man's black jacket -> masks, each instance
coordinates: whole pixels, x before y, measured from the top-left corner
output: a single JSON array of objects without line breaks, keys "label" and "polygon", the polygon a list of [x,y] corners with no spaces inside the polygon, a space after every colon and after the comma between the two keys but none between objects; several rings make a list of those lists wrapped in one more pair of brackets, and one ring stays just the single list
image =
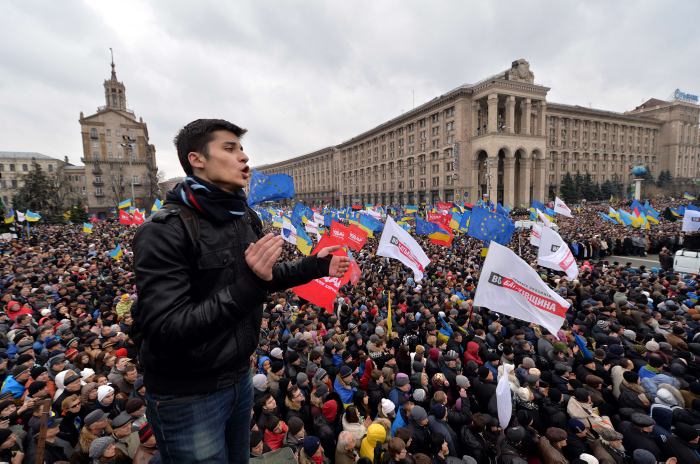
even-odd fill
[{"label": "man's black jacket", "polygon": [[134,312],[134,336],[141,340],[140,361],[144,370],[144,383],[150,393],[184,395],[212,392],[232,385],[243,375],[248,375],[251,356],[258,344],[263,304],[268,292],[282,290],[328,275],[330,260],[307,257],[293,263],[277,263],[273,269],[273,281],[265,282],[257,277],[245,263],[244,250],[259,238],[254,231],[262,228],[257,215],[251,211],[226,223],[215,223],[199,215],[199,238],[197,248],[192,243],[176,207],[159,212],[139,228],[133,241],[134,265],[138,299]]}]

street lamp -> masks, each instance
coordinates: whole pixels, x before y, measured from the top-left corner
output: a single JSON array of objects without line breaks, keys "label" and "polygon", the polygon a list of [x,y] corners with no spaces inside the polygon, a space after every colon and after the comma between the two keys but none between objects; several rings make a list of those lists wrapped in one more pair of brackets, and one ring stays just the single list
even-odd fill
[{"label": "street lamp", "polygon": [[135,139],[127,135],[122,135],[123,141],[120,145],[126,149],[130,168],[129,173],[130,177],[131,195],[131,199],[135,207],[136,202],[134,193],[133,172],[132,158],[133,146],[132,144],[135,142]]},{"label": "street lamp", "polygon": [[491,188],[491,175],[492,159],[489,157],[487,157],[486,161],[487,175],[486,173],[487,183],[487,192],[486,192],[489,198],[489,202],[493,200],[490,198]]}]

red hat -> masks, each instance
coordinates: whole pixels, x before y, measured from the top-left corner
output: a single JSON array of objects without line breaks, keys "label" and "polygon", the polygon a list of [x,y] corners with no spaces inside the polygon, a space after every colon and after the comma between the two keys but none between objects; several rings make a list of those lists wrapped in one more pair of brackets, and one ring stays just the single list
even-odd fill
[{"label": "red hat", "polygon": [[115,356],[119,358],[122,357],[127,357],[128,355],[128,353],[126,349],[125,348],[121,348],[115,351]]},{"label": "red hat", "polygon": [[322,409],[322,413],[327,420],[331,422],[335,420],[338,408],[336,400],[327,400],[323,405]]},{"label": "red hat", "polygon": [[139,429],[138,433],[140,442],[143,444],[153,435],[153,431],[151,425],[148,423],[144,423]]},{"label": "red hat", "polygon": [[71,348],[65,351],[65,357],[71,360],[78,354],[78,350],[74,348]]}]

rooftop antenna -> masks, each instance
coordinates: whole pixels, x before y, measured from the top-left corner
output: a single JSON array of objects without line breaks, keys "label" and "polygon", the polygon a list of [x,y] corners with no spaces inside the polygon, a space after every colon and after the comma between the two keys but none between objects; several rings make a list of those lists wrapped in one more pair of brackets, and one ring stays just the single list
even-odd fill
[{"label": "rooftop antenna", "polygon": [[112,77],[115,78],[116,78],[115,66],[114,61],[113,54],[113,50],[110,46],[109,50],[110,50],[111,59]]}]

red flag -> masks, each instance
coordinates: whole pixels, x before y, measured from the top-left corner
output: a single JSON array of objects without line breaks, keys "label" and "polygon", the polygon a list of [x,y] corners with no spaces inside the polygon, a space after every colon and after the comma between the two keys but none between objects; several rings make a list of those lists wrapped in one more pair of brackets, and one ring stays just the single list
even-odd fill
[{"label": "red flag", "polygon": [[358,226],[353,224],[348,227],[348,231],[347,242],[349,246],[352,250],[357,251],[361,250],[365,244],[367,240],[368,234],[363,229]]},{"label": "red flag", "polygon": [[341,243],[346,245],[349,232],[348,227],[336,221],[332,221],[330,231],[330,235],[335,239]]},{"label": "red flag", "polygon": [[138,209],[134,211],[133,216],[132,223],[138,225],[142,224],[144,221],[144,214],[140,211]]},{"label": "red flag", "polygon": [[427,220],[434,223],[444,225],[449,227],[450,222],[451,218],[451,214],[447,213],[427,213]]},{"label": "red flag", "polygon": [[120,224],[129,225],[133,224],[133,216],[126,211],[122,209],[123,210],[119,210],[119,222]]},{"label": "red flag", "polygon": [[318,306],[325,308],[330,315],[333,311],[333,305],[339,290],[342,285],[341,279],[333,277],[325,277],[320,279],[316,279],[306,284],[292,288],[292,291],[298,296]]},{"label": "red flag", "polygon": [[[334,302],[340,288],[350,281],[351,274],[348,270],[342,278],[328,277],[313,280],[308,283],[291,289],[296,295],[318,306],[325,308],[329,314],[332,314]],[[316,254],[323,248],[342,244],[328,234],[324,234],[312,252],[312,256]],[[334,255],[343,256],[347,256],[347,250],[342,248],[332,253]]]},{"label": "red flag", "polygon": [[437,202],[436,204],[436,208],[439,210],[444,211],[448,211],[452,208],[453,204],[450,202]]}]

